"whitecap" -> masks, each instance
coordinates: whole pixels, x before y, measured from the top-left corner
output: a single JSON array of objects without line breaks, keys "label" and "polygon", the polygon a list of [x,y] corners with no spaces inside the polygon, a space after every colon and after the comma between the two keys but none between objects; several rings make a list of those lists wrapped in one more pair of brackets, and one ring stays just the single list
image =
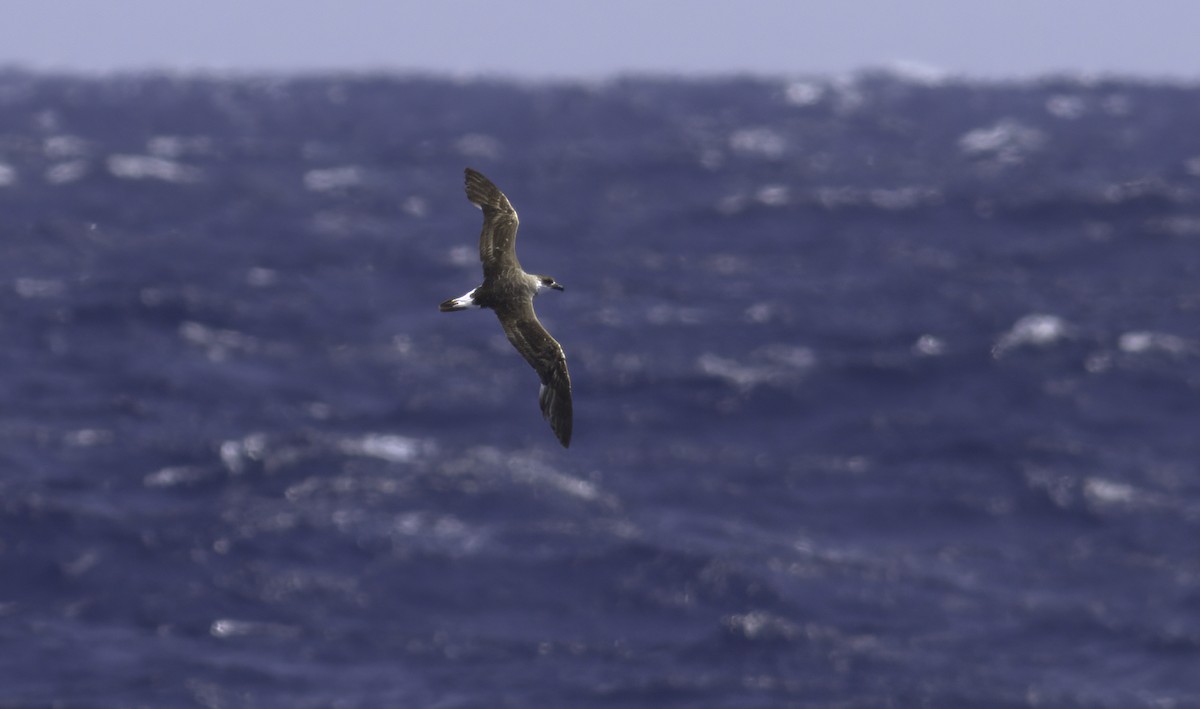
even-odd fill
[{"label": "whitecap", "polygon": [[776,344],[765,347],[752,353],[750,362],[744,362],[710,353],[704,353],[697,358],[697,367],[703,375],[722,380],[746,394],[757,387],[797,381],[816,364],[817,358],[810,348]]},{"label": "whitecap", "polygon": [[489,135],[477,133],[470,133],[460,137],[454,144],[455,149],[461,156],[469,158],[496,159],[501,155],[502,145],[499,140]]},{"label": "whitecap", "polygon": [[924,334],[919,337],[912,347],[913,353],[922,356],[939,356],[945,354],[946,348],[945,342],[941,338],[928,334]]},{"label": "whitecap", "polygon": [[870,203],[878,208],[893,211],[905,210],[927,205],[940,203],[942,199],[941,191],[935,188],[915,186],[907,186],[893,189],[874,189],[870,191],[869,198]]},{"label": "whitecap", "polygon": [[1195,343],[1173,334],[1145,331],[1130,331],[1122,334],[1118,340],[1118,348],[1125,353],[1136,354],[1151,352],[1163,352],[1174,355],[1195,353],[1199,349]]},{"label": "whitecap", "polygon": [[209,470],[196,466],[169,466],[149,474],[143,478],[143,483],[146,487],[159,488],[167,488],[197,482],[208,476]]},{"label": "whitecap", "polygon": [[1200,217],[1179,215],[1155,219],[1147,221],[1147,227],[1156,232],[1172,236],[1189,237],[1200,235]]},{"label": "whitecap", "polygon": [[230,351],[253,352],[259,350],[259,341],[253,337],[233,330],[213,328],[194,321],[185,321],[178,328],[180,336],[187,342],[205,348],[207,356],[214,361],[224,360]]},{"label": "whitecap", "polygon": [[721,357],[711,353],[704,353],[698,358],[697,363],[701,372],[706,375],[724,380],[740,389],[749,390],[773,378],[773,372],[765,368],[746,366],[741,364],[735,360]]},{"label": "whitecap", "polygon": [[515,480],[535,485],[545,486],[570,496],[589,501],[599,500],[610,504],[616,501],[603,494],[596,485],[588,481],[559,472],[543,462],[524,456],[511,456],[508,461],[508,466]]},{"label": "whitecap", "polygon": [[1000,336],[992,350],[993,356],[999,357],[1011,349],[1024,345],[1047,346],[1055,343],[1070,335],[1070,326],[1060,316],[1036,313],[1024,316],[1017,320],[1009,331]]},{"label": "whitecap", "polygon": [[101,429],[79,429],[81,430],[71,431],[64,435],[63,440],[67,445],[74,447],[90,447],[111,442],[114,437],[112,431]]},{"label": "whitecap", "polygon": [[1084,495],[1090,502],[1102,504],[1130,504],[1134,502],[1137,494],[1134,488],[1129,485],[1108,480],[1090,478],[1085,481],[1083,488]]},{"label": "whitecap", "polygon": [[147,142],[147,151],[154,156],[168,159],[181,157],[187,154],[206,154],[212,151],[212,139],[206,136],[153,136]]},{"label": "whitecap", "polygon": [[434,549],[456,555],[470,554],[480,549],[486,543],[487,538],[484,530],[469,525],[457,517],[425,511],[411,511],[400,514],[392,520],[390,535],[397,544],[408,547],[416,546]]},{"label": "whitecap", "polygon": [[197,168],[159,157],[143,155],[117,154],[109,157],[107,161],[107,169],[113,176],[124,179],[153,179],[176,183],[190,183],[198,181],[202,178],[202,172]]},{"label": "whitecap", "polygon": [[769,362],[794,370],[807,370],[816,364],[816,354],[810,347],[777,344],[766,345],[755,353]]},{"label": "whitecap", "polygon": [[855,189],[848,187],[821,187],[816,190],[816,198],[818,203],[823,207],[827,209],[834,209],[845,206],[853,206],[861,203],[861,194]]},{"label": "whitecap", "polygon": [[43,154],[50,159],[62,159],[80,157],[86,155],[88,151],[87,141],[77,136],[69,135],[58,135],[45,138],[43,145]]},{"label": "whitecap", "polygon": [[101,555],[93,549],[90,549],[85,551],[73,560],[67,562],[63,562],[58,566],[67,576],[77,577],[85,574],[101,562]]},{"label": "whitecap", "polygon": [[76,181],[85,176],[89,168],[89,163],[85,160],[72,160],[51,165],[45,170],[44,178],[47,183],[56,185],[65,184]]},{"label": "whitecap", "polygon": [[840,75],[833,80],[832,88],[834,93],[833,98],[834,107],[837,113],[844,116],[855,113],[866,105],[866,97],[858,79],[852,75]]},{"label": "whitecap", "polygon": [[754,611],[743,614],[735,614],[727,616],[722,619],[722,624],[730,631],[749,640],[786,640],[797,636],[802,632],[800,628],[786,619],[775,615],[760,611]]},{"label": "whitecap", "polygon": [[229,472],[236,475],[244,472],[248,461],[262,461],[266,455],[267,441],[265,434],[259,433],[252,433],[239,440],[224,440],[219,447],[219,457]]},{"label": "whitecap", "polygon": [[63,295],[66,291],[66,286],[63,281],[55,279],[45,279],[21,277],[14,280],[14,289],[18,296],[24,299],[52,298]]},{"label": "whitecap", "polygon": [[809,81],[797,81],[788,85],[784,91],[784,98],[787,103],[796,106],[811,106],[820,102],[826,93],[825,87],[818,83]]},{"label": "whitecap", "polygon": [[473,266],[478,264],[478,252],[475,248],[462,245],[458,245],[451,248],[448,252],[448,261],[452,264],[458,266]]},{"label": "whitecap", "polygon": [[962,135],[958,142],[960,150],[969,157],[988,158],[1002,164],[1016,164],[1024,161],[1031,153],[1040,149],[1046,143],[1046,137],[1042,132],[1012,119],[1004,119],[990,126],[974,129]]},{"label": "whitecap", "polygon": [[847,186],[818,188],[815,193],[816,200],[823,208],[830,209],[867,206],[889,211],[901,211],[940,204],[943,200],[942,192],[938,188],[918,185],[909,185],[895,188],[878,188],[867,190]]},{"label": "whitecap", "polygon": [[338,449],[347,455],[355,455],[374,458],[390,462],[401,463],[410,462],[418,457],[427,447],[426,443],[419,439],[391,434],[382,434],[370,433],[359,438],[345,439],[338,442]]},{"label": "whitecap", "polygon": [[0,187],[10,186],[16,183],[17,179],[17,173],[16,169],[9,165],[0,162]]},{"label": "whitecap", "polygon": [[422,218],[428,215],[429,211],[429,204],[427,200],[419,196],[410,196],[401,201],[401,210],[405,213],[413,217]]},{"label": "whitecap", "polygon": [[749,322],[760,324],[766,323],[772,320],[776,315],[778,309],[776,305],[766,302],[758,302],[746,308],[743,314],[743,319]]},{"label": "whitecap", "polygon": [[362,171],[356,166],[344,166],[332,168],[316,169],[307,171],[303,177],[304,186],[311,191],[320,192],[332,191],[355,186],[363,182]]},{"label": "whitecap", "polygon": [[771,184],[762,187],[757,191],[755,196],[757,201],[763,205],[775,207],[787,205],[790,200],[789,190],[785,185]]},{"label": "whitecap", "polygon": [[257,621],[247,621],[232,619],[217,619],[210,626],[210,633],[213,637],[223,639],[235,637],[253,636],[283,638],[293,638],[300,635],[300,629],[296,627],[277,623]]},{"label": "whitecap", "polygon": [[735,152],[746,156],[776,159],[782,158],[787,148],[787,141],[781,134],[769,128],[763,127],[738,129],[729,136],[729,146]]},{"label": "whitecap", "polygon": [[1050,97],[1045,101],[1045,109],[1052,115],[1063,120],[1075,120],[1084,116],[1088,110],[1082,97],[1072,95],[1058,94]]}]

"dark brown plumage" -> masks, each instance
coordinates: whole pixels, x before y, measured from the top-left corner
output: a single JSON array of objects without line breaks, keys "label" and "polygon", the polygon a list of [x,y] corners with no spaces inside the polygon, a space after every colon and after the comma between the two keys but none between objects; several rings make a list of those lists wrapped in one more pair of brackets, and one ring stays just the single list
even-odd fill
[{"label": "dark brown plumage", "polygon": [[552,277],[525,273],[515,253],[515,242],[519,221],[517,214],[504,194],[490,180],[469,167],[465,171],[465,187],[468,199],[482,210],[484,218],[480,239],[480,256],[484,277],[482,284],[462,297],[448,300],[440,304],[440,310],[447,312],[476,307],[490,308],[495,312],[509,341],[538,374],[541,381],[538,405],[562,446],[568,447],[572,436],[573,412],[570,379],[563,350],[537,319],[532,300],[544,288],[563,289]]}]

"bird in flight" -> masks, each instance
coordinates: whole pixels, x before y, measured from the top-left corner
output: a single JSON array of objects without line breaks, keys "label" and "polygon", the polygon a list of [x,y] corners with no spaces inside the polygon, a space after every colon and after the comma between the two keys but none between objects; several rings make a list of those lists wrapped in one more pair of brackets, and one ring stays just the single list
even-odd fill
[{"label": "bird in flight", "polygon": [[539,402],[542,413],[562,446],[568,447],[571,439],[573,415],[570,378],[563,349],[538,320],[532,300],[545,289],[564,290],[551,276],[526,273],[516,257],[515,242],[519,222],[517,213],[506,197],[487,177],[469,167],[465,171],[465,188],[468,199],[483,211],[483,224],[480,239],[480,257],[484,276],[482,284],[460,297],[447,300],[439,305],[442,313],[475,308],[490,308],[495,312],[509,341],[538,374],[540,379]]}]

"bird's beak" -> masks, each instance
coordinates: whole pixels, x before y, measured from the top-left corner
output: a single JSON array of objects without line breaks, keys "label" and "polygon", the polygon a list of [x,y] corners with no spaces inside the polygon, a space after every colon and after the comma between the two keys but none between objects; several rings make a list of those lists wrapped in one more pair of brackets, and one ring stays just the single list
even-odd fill
[{"label": "bird's beak", "polygon": [[553,283],[550,287],[555,290],[564,291],[564,286],[561,286],[563,285],[557,283]]}]

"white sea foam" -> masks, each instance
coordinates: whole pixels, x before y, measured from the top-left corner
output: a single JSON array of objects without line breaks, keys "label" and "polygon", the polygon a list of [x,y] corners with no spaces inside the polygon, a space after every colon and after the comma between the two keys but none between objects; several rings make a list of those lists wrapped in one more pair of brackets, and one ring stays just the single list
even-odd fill
[{"label": "white sea foam", "polygon": [[827,209],[868,206],[889,211],[901,211],[940,204],[943,200],[943,194],[938,188],[918,185],[908,185],[894,188],[886,188],[864,189],[852,187],[824,187],[817,189],[815,195],[817,202]]},{"label": "white sea foam", "polygon": [[809,81],[797,81],[788,85],[784,90],[784,98],[787,103],[797,106],[810,106],[819,103],[826,94],[826,88],[820,83]]},{"label": "white sea foam", "polygon": [[87,142],[78,136],[68,135],[58,135],[47,137],[43,143],[43,155],[52,160],[60,160],[85,156],[89,151]]},{"label": "white sea foam", "polygon": [[1084,116],[1087,112],[1087,106],[1083,98],[1076,95],[1056,94],[1045,100],[1045,109],[1052,115],[1063,120],[1075,120]]},{"label": "white sea foam", "polygon": [[720,356],[713,353],[704,353],[697,358],[697,366],[702,374],[724,381],[745,393],[761,386],[796,382],[816,364],[817,359],[812,350],[806,347],[775,344],[757,350],[745,361]]},{"label": "white sea foam", "polygon": [[835,111],[840,115],[845,116],[856,113],[866,105],[867,100],[859,79],[855,75],[845,74],[834,78],[831,86],[833,93],[833,102]]},{"label": "white sea foam", "polygon": [[779,133],[769,128],[762,127],[745,128],[734,131],[729,138],[729,146],[735,152],[745,156],[775,159],[783,157],[787,149],[787,140]]},{"label": "white sea foam", "polygon": [[942,201],[941,191],[936,188],[917,186],[907,186],[893,189],[872,189],[869,194],[869,200],[872,205],[885,210],[896,211],[911,209],[922,206],[938,204]]},{"label": "white sea foam", "polygon": [[447,254],[447,259],[451,264],[459,266],[474,266],[478,264],[478,251],[473,247],[462,245],[457,245],[450,248]]},{"label": "white sea foam", "polygon": [[1046,346],[1054,344],[1070,335],[1071,328],[1060,316],[1036,313],[1020,317],[1010,329],[999,337],[992,350],[993,356],[1000,357],[1013,348],[1030,345],[1035,346]]},{"label": "white sea foam", "polygon": [[363,182],[363,173],[359,167],[353,165],[309,170],[303,175],[303,183],[309,191],[324,192],[338,190],[359,185]]},{"label": "white sea foam", "polygon": [[1085,496],[1094,503],[1107,504],[1131,504],[1137,496],[1135,489],[1129,485],[1112,481],[1094,478],[1090,478],[1085,481],[1083,491]]},{"label": "white sea foam", "polygon": [[169,466],[147,475],[143,479],[143,483],[146,487],[161,488],[167,488],[201,481],[210,474],[210,470],[197,466]]},{"label": "white sea foam", "polygon": [[80,159],[56,163],[45,169],[44,178],[47,183],[56,185],[65,184],[77,181],[87,174],[90,166],[88,161]]},{"label": "white sea foam", "polygon": [[375,458],[390,462],[401,463],[411,462],[417,458],[420,453],[427,449],[429,444],[419,439],[399,435],[370,433],[361,437],[344,439],[338,443],[338,449],[347,454]]},{"label": "white sea foam", "polygon": [[747,307],[743,313],[743,317],[746,321],[758,324],[763,324],[771,321],[778,315],[778,306],[772,303],[766,302],[758,302]]},{"label": "white sea foam", "polygon": [[229,472],[236,475],[244,472],[249,461],[262,461],[267,454],[267,438],[265,434],[259,433],[251,433],[240,439],[229,440],[223,441],[219,447],[219,457]]},{"label": "white sea foam", "polygon": [[203,173],[197,168],[174,161],[158,157],[145,155],[118,154],[110,156],[106,162],[108,171],[117,178],[139,180],[150,179],[176,183],[193,183],[202,179]]},{"label": "white sea foam", "polygon": [[147,152],[156,157],[168,159],[173,159],[189,155],[201,155],[210,153],[212,149],[212,139],[206,136],[154,136],[147,141]]},{"label": "white sea foam", "polygon": [[1001,164],[1017,164],[1023,162],[1033,153],[1039,150],[1046,143],[1046,137],[1041,131],[1023,124],[1013,119],[1003,119],[994,124],[969,131],[960,137],[958,143],[960,150],[969,157],[989,159]]},{"label": "white sea foam", "polygon": [[246,621],[226,618],[213,621],[210,627],[210,635],[216,638],[222,639],[235,637],[254,636],[280,638],[290,638],[297,637],[300,633],[300,628],[278,623],[255,621]]},{"label": "white sea foam", "polygon": [[25,299],[53,298],[63,295],[66,291],[66,285],[62,280],[21,277],[14,280],[14,289],[18,296]]},{"label": "white sea foam", "polygon": [[1118,347],[1123,352],[1133,354],[1152,352],[1162,352],[1173,355],[1195,354],[1200,348],[1196,343],[1176,335],[1171,334],[1146,331],[1130,331],[1122,334],[1118,340]]},{"label": "white sea foam", "polygon": [[757,191],[755,197],[758,202],[767,206],[783,206],[788,204],[790,200],[789,190],[785,185],[771,184],[762,187]]},{"label": "white sea foam", "polygon": [[508,461],[508,466],[515,480],[539,486],[544,486],[573,497],[589,501],[601,500],[610,503],[615,501],[602,493],[596,485],[588,481],[560,472],[542,461],[526,456],[511,456]]},{"label": "white sea foam", "polygon": [[760,611],[752,611],[748,613],[730,615],[723,618],[722,623],[727,629],[749,640],[777,640],[788,639],[801,635],[802,629],[783,617]]},{"label": "white sea foam", "polygon": [[924,334],[919,337],[912,347],[914,353],[921,356],[939,356],[944,354],[946,349],[945,343],[941,338],[928,334]]},{"label": "white sea foam", "polygon": [[468,158],[495,159],[501,156],[503,146],[499,140],[489,135],[477,133],[469,133],[456,140],[454,146],[459,155]]},{"label": "white sea foam", "polygon": [[1171,216],[1148,220],[1146,226],[1152,231],[1178,237],[1194,237],[1200,235],[1200,217],[1181,215]]},{"label": "white sea foam", "polygon": [[114,435],[112,431],[103,429],[93,429],[89,428],[69,432],[63,436],[64,443],[73,447],[91,447],[112,442]]},{"label": "white sea foam", "polygon": [[11,186],[17,182],[18,173],[14,167],[0,162],[0,187]]},{"label": "white sea foam", "polygon": [[230,351],[253,352],[259,350],[259,343],[256,338],[233,330],[213,328],[194,321],[185,321],[180,325],[178,330],[181,337],[189,343],[205,348],[207,356],[214,361],[219,361],[225,359]]},{"label": "white sea foam", "polygon": [[402,211],[411,216],[419,218],[426,217],[429,213],[429,204],[427,200],[419,196],[412,195],[403,199],[400,204]]}]

